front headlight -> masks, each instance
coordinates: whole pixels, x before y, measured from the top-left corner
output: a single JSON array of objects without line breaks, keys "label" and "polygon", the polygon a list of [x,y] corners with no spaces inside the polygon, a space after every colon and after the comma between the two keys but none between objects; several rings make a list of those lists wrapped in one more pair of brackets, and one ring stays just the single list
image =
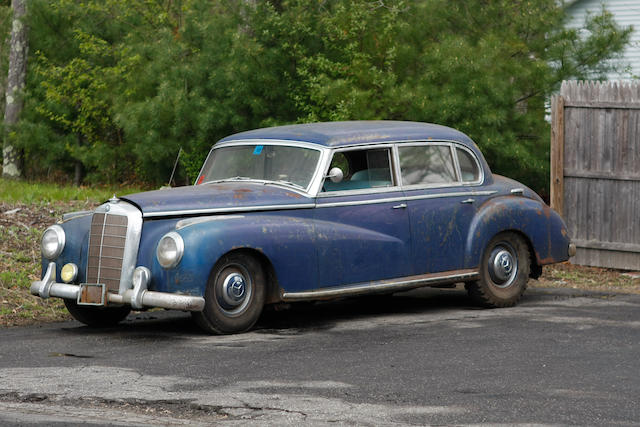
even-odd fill
[{"label": "front headlight", "polygon": [[159,264],[166,269],[175,267],[180,261],[184,252],[184,242],[181,236],[175,232],[169,232],[161,238],[158,244],[156,253]]},{"label": "front headlight", "polygon": [[53,260],[61,254],[65,245],[65,233],[61,226],[57,225],[54,225],[47,228],[43,234],[41,248],[42,255],[49,260]]}]

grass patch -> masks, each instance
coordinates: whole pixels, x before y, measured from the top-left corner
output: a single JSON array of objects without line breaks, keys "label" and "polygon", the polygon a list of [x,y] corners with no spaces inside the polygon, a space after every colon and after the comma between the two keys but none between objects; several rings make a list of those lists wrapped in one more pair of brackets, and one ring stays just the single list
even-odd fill
[{"label": "grass patch", "polygon": [[32,205],[40,205],[53,202],[83,201],[100,203],[109,199],[115,194],[120,196],[141,191],[141,188],[129,187],[79,187],[38,182],[28,182],[12,180],[0,179],[0,201],[7,203],[16,203]]},{"label": "grass patch", "polygon": [[616,292],[640,294],[640,278],[634,277],[627,274],[623,271],[613,269],[583,266],[575,265],[568,262],[545,266],[543,275],[539,280],[529,282],[532,287],[570,288],[606,292]]},{"label": "grass patch", "polygon": [[[52,321],[66,319],[68,315],[61,300],[56,299],[44,300],[31,295],[29,289],[32,281],[38,279],[40,275],[40,251],[39,251],[41,231],[39,226],[25,226],[24,222],[17,220],[23,225],[6,225],[6,217],[0,224],[0,326],[7,326],[17,325],[39,321]],[[18,218],[18,213],[12,215]],[[19,218],[23,219],[24,214]]]}]

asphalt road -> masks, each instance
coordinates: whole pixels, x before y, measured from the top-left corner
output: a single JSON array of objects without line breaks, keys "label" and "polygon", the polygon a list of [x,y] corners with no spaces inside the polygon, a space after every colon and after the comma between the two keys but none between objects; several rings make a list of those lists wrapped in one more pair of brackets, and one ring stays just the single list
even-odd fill
[{"label": "asphalt road", "polygon": [[155,312],[133,315],[117,329],[93,330],[72,322],[0,330],[0,425],[252,425],[435,425],[524,424],[549,425],[640,425],[640,296],[589,293],[565,290],[529,290],[519,307],[485,311],[471,306],[463,290],[425,290],[386,297],[355,299],[315,305],[295,305],[290,310],[266,313],[254,332],[232,336],[208,336],[199,332],[185,313]]}]

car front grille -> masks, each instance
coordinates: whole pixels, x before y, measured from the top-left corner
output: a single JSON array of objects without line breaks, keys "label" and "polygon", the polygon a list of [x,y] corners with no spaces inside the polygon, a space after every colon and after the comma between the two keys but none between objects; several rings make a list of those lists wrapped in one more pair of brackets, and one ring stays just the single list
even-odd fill
[{"label": "car front grille", "polygon": [[108,290],[118,292],[120,285],[127,235],[128,220],[127,216],[106,213],[94,213],[91,224],[89,242],[87,269],[87,283],[96,283],[105,284]]}]

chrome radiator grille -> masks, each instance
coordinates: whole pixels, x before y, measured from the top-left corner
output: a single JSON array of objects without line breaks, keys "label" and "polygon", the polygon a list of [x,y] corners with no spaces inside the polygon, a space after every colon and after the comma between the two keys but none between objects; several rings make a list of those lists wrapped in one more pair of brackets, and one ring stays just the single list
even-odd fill
[{"label": "chrome radiator grille", "polygon": [[90,231],[87,270],[87,283],[98,283],[105,284],[108,290],[118,292],[120,285],[121,276],[125,253],[125,248],[127,236],[128,217],[124,215],[120,215],[95,212],[92,218]]}]

